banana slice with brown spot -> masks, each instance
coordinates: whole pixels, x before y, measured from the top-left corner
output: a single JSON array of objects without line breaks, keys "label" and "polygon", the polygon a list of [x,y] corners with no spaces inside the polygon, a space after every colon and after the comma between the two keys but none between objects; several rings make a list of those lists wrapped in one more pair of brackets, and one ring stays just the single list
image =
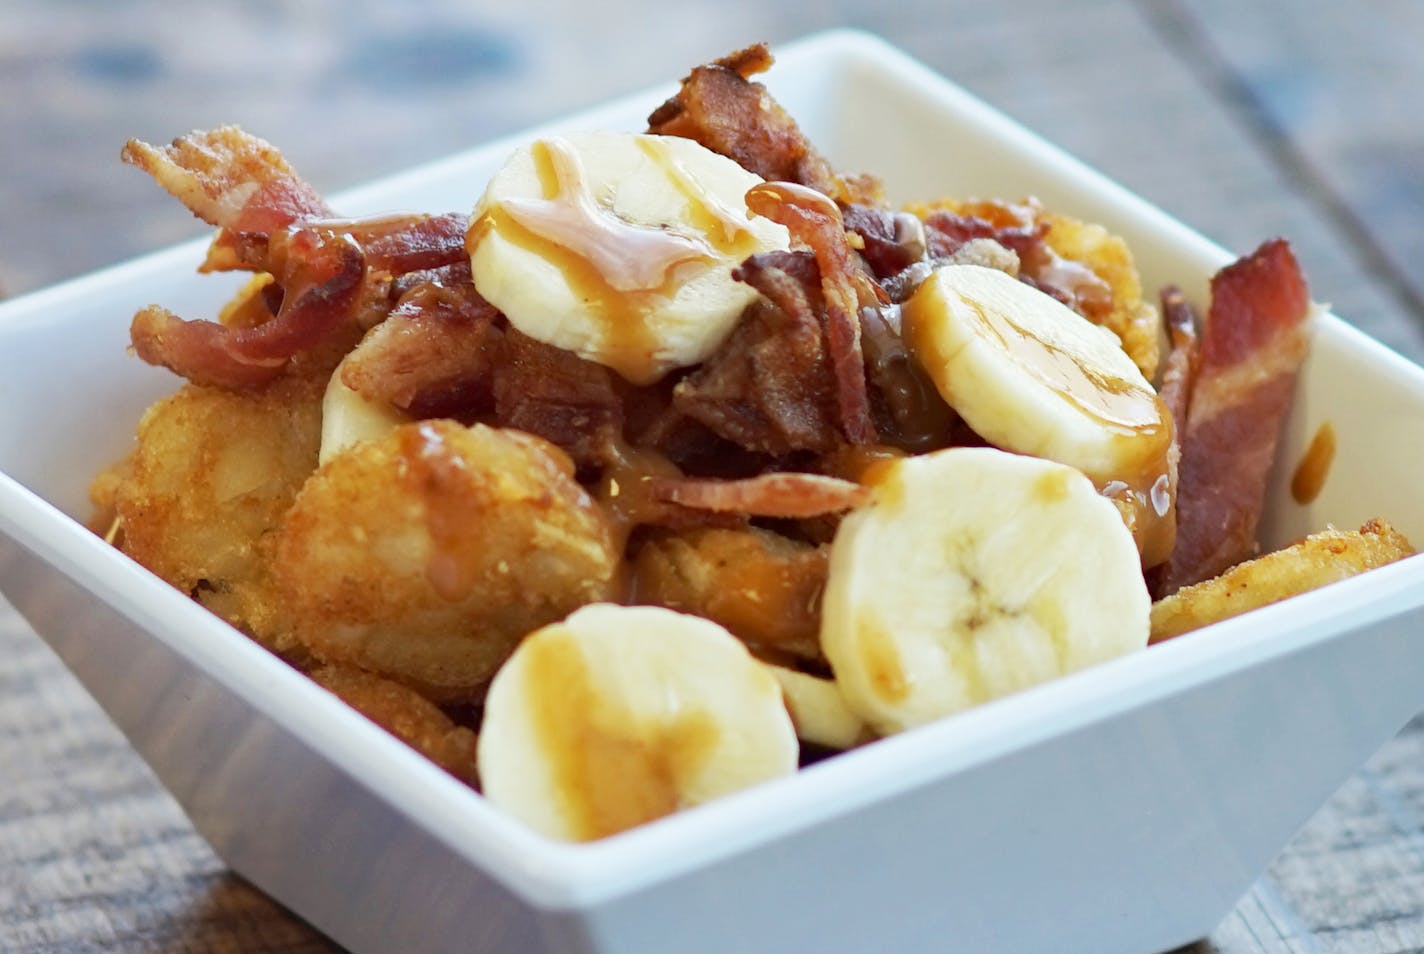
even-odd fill
[{"label": "banana slice with brown spot", "polygon": [[578,841],[601,838],[796,770],[798,755],[796,735],[776,679],[735,637],[711,621],[660,608],[593,604],[528,636],[493,680],[487,699],[479,750],[479,768],[485,794],[492,803],[550,837]]},{"label": "banana slice with brown spot", "polygon": [[882,735],[918,725],[1146,646],[1150,603],[1133,539],[1114,508],[1079,471],[1057,463],[986,448],[957,448],[883,463],[874,478],[872,503],[847,515],[835,536],[823,606],[822,645],[848,706]]}]

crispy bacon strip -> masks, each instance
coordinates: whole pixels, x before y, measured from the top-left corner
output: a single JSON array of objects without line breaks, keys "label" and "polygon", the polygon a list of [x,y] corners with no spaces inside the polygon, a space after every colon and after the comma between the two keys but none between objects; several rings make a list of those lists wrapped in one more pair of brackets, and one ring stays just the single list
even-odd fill
[{"label": "crispy bacon strip", "polygon": [[1211,281],[1211,303],[1202,339],[1198,371],[1190,393],[1180,467],[1177,545],[1160,578],[1161,593],[1170,594],[1182,586],[1208,579],[1256,552],[1256,530],[1264,500],[1265,484],[1292,395],[1296,374],[1307,349],[1305,322],[1311,310],[1308,289],[1296,259],[1284,239],[1267,242],[1250,255],[1221,270]]},{"label": "crispy bacon strip", "polygon": [[198,217],[209,224],[238,231],[274,231],[299,218],[318,217],[331,214],[322,198],[299,176],[275,147],[235,126],[226,126],[208,131],[196,131],[174,140],[169,146],[159,148],[138,140],[130,140],[121,151],[122,160],[145,171]]},{"label": "crispy bacon strip", "polygon": [[976,239],[991,239],[1018,254],[1020,279],[1068,305],[1076,311],[1100,323],[1113,304],[1111,286],[1087,265],[1061,257],[1047,242],[1049,227],[1042,217],[1043,211],[1035,200],[1017,203],[982,200],[965,204],[957,214],[942,209],[931,213],[924,221],[930,255],[937,259],[952,257],[962,246]]},{"label": "crispy bacon strip", "polygon": [[1172,416],[1177,432],[1175,436],[1179,445],[1186,422],[1192,383],[1198,359],[1198,339],[1195,314],[1181,289],[1175,286],[1166,286],[1160,293],[1162,313],[1170,338],[1170,351],[1163,365],[1161,385],[1157,391]]},{"label": "crispy bacon strip", "polygon": [[780,456],[799,450],[830,451],[842,443],[838,430],[834,381],[826,351],[820,315],[823,311],[819,272],[809,251],[777,251],[748,257],[732,274],[761,292],[767,301],[751,308],[718,351],[674,388],[673,407],[725,439],[753,451]]},{"label": "crispy bacon strip", "polygon": [[876,430],[871,417],[858,314],[862,305],[878,305],[881,293],[860,267],[855,251],[849,246],[839,209],[834,202],[808,188],[783,181],[754,186],[745,196],[750,211],[784,225],[794,238],[812,249],[819,267],[826,320],[826,342],[837,387],[837,397],[842,429],[851,444],[866,444],[876,441]]},{"label": "crispy bacon strip", "polygon": [[361,246],[368,268],[397,276],[411,272],[442,268],[468,261],[464,245],[469,217],[455,212],[440,215],[412,214],[361,219],[308,221],[305,225],[346,233]]},{"label": "crispy bacon strip", "polygon": [[161,148],[136,140],[129,141],[121,152],[122,160],[145,171],[200,219],[221,229],[209,250],[203,271],[229,270],[247,267],[239,250],[244,235],[249,245],[255,236],[264,239],[296,221],[331,216],[331,211],[319,194],[295,172],[275,147],[233,125],[189,134]]},{"label": "crispy bacon strip", "polygon": [[[389,315],[396,279],[405,274],[461,267],[467,258],[463,247],[467,216],[410,214],[358,219],[334,219],[328,206],[269,143],[231,126],[183,136],[162,149],[134,139],[125,146],[122,159],[142,169],[204,221],[219,227],[202,271],[241,269],[271,273],[275,279],[263,293],[275,318],[254,327],[230,328],[218,322],[187,321],[157,306],[142,309],[132,321],[131,336],[136,352],[146,361],[165,366],[199,383],[236,388],[258,387],[280,374],[292,357],[327,342],[334,331],[349,325],[355,332],[376,325]],[[439,372],[431,368],[425,380],[433,380]]]},{"label": "crispy bacon strip", "polygon": [[130,331],[135,352],[147,363],[164,366],[198,384],[239,389],[259,386],[277,377],[295,354],[312,348],[349,322],[358,305],[365,271],[363,257],[355,242],[344,236],[334,237],[310,230],[296,230],[287,239],[294,273],[281,277],[286,293],[281,308],[272,320],[252,327],[229,327],[212,321],[183,319],[155,305],[136,313]]},{"label": "crispy bacon strip", "polygon": [[496,421],[501,425],[535,434],[561,447],[581,467],[598,467],[606,461],[610,447],[618,443],[622,436],[625,414],[615,373],[602,365],[583,359],[574,353],[540,342],[510,327],[503,334],[502,359],[494,369],[493,381]]},{"label": "crispy bacon strip", "polygon": [[689,478],[654,478],[651,489],[653,499],[694,509],[789,519],[806,518],[841,512],[869,501],[870,489],[847,480],[816,474],[777,472],[736,480],[724,480]]},{"label": "crispy bacon strip", "polygon": [[814,150],[790,115],[772,98],[763,85],[748,78],[767,69],[774,61],[765,44],[755,44],[714,62],[694,68],[683,81],[679,92],[648,116],[650,133],[690,138],[768,180],[792,181],[832,196],[839,196],[846,190],[826,160]]}]

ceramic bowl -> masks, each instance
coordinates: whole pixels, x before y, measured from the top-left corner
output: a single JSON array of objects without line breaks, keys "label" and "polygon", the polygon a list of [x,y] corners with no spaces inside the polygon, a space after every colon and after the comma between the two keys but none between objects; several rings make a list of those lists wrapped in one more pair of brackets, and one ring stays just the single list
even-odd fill
[{"label": "ceramic bowl", "polygon": [[[1147,954],[1208,934],[1299,826],[1424,701],[1424,655],[1413,646],[1424,608],[1424,558],[1411,559],[814,765],[798,774],[593,844],[556,844],[526,830],[82,528],[89,477],[124,453],[142,409],[176,382],[126,353],[128,320],[136,308],[157,301],[182,314],[211,314],[231,286],[193,273],[203,246],[194,242],[0,306],[0,587],[131,739],[213,847],[237,871],[350,950],[602,954],[917,951]],[[766,83],[838,167],[880,172],[895,198],[1035,194],[1049,207],[1104,224],[1130,241],[1148,289],[1175,281],[1200,303],[1210,274],[1233,257],[873,37],[838,31],[783,48]],[[1321,496],[1299,507],[1276,478],[1266,522],[1267,543],[1280,543],[1329,523],[1350,527],[1379,514],[1424,541],[1424,372],[1328,315],[1319,319],[1280,456],[1291,463],[1323,421],[1339,433],[1339,451]],[[492,171],[516,144],[553,129],[640,129],[648,112],[672,91],[671,84],[335,198],[342,212],[469,209]]]}]

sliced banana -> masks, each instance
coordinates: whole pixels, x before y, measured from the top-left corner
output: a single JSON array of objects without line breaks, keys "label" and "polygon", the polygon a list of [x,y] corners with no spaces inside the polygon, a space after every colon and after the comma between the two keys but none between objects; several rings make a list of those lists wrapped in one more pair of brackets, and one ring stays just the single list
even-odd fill
[{"label": "sliced banana", "polygon": [[476,288],[522,333],[610,367],[635,384],[652,383],[670,370],[703,361],[723,342],[745,307],[758,296],[754,289],[731,278],[731,269],[750,254],[789,247],[787,229],[765,218],[749,218],[744,195],[762,179],[693,141],[676,137],[609,133],[592,133],[537,141],[515,152],[490,182],[476,208],[467,240]]},{"label": "sliced banana", "polygon": [[1151,605],[1133,540],[1113,504],[1099,495],[1085,475],[1065,465],[988,448],[956,448],[882,463],[872,477],[873,501],[844,518],[834,539],[823,605],[821,643],[849,707],[882,734],[903,730],[1146,646]]},{"label": "sliced banana", "polygon": [[798,737],[805,742],[831,749],[845,750],[871,740],[874,736],[862,718],[849,707],[836,682],[772,664],[767,664],[768,669],[780,684],[786,705],[795,726]]},{"label": "sliced banana", "polygon": [[1167,471],[1166,457],[1172,434],[1170,417],[1151,386],[1111,332],[1088,321],[1052,297],[999,270],[973,265],[951,265],[938,268],[904,306],[903,328],[911,352],[945,398],[976,432],[996,447],[1057,461],[1081,470],[1101,486],[1115,480],[1149,486]]},{"label": "sliced banana", "polygon": [[711,621],[660,608],[592,604],[528,636],[494,678],[487,699],[477,758],[484,794],[494,804],[550,837],[578,841],[600,838],[769,779],[795,772],[799,755],[796,736],[776,679],[727,631]]},{"label": "sliced banana", "polygon": [[342,369],[339,365],[331,376],[323,397],[321,439],[318,462],[324,464],[341,451],[361,441],[381,437],[412,419],[384,401],[372,401],[342,382]]}]

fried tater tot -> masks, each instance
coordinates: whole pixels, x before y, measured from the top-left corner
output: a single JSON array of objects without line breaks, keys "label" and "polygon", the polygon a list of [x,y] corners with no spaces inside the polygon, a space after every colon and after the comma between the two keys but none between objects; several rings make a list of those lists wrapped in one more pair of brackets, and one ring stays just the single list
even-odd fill
[{"label": "fried tater tot", "polygon": [[1124,350],[1149,380],[1155,379],[1160,359],[1164,334],[1161,316],[1153,303],[1144,300],[1138,271],[1126,242],[1100,225],[1086,222],[1050,212],[1044,212],[1040,219],[1048,225],[1045,240],[1054,251],[1065,259],[1086,265],[1111,288],[1111,306],[1104,314],[1092,316],[1093,320],[1117,334]]},{"label": "fried tater tot", "polygon": [[322,661],[349,664],[397,679],[441,703],[476,701],[494,672],[526,633],[563,617],[585,603],[611,598],[621,558],[606,515],[574,480],[570,459],[551,444],[521,432],[438,420],[407,424],[378,439],[355,444],[327,462],[304,486],[278,532],[273,570],[281,613],[291,622],[297,639]]},{"label": "fried tater tot", "polygon": [[634,562],[635,598],[638,603],[658,605],[712,619],[755,648],[783,651],[803,660],[824,661],[819,645],[820,601],[827,574],[829,548],[801,543],[756,527],[744,529],[699,528],[651,540],[639,550]]},{"label": "fried tater tot", "polygon": [[1237,565],[1214,578],[1181,589],[1152,605],[1150,642],[1155,643],[1358,574],[1412,555],[1415,551],[1406,538],[1382,520],[1370,520],[1357,531],[1327,530],[1311,535],[1296,544]]},{"label": "fried tater tot", "polygon": [[458,779],[474,787],[477,782],[477,734],[471,729],[458,725],[437,706],[409,687],[350,666],[332,665],[318,668],[309,674],[314,681],[341,699],[354,709]]},{"label": "fried tater tot", "polygon": [[93,488],[95,496],[110,495],[117,522],[116,544],[132,558],[269,647],[282,652],[292,647],[267,611],[267,542],[304,481],[316,468],[320,434],[320,389],[307,382],[284,379],[263,390],[241,393],[190,385],[151,406],[139,424],[137,446],[130,458]]}]

